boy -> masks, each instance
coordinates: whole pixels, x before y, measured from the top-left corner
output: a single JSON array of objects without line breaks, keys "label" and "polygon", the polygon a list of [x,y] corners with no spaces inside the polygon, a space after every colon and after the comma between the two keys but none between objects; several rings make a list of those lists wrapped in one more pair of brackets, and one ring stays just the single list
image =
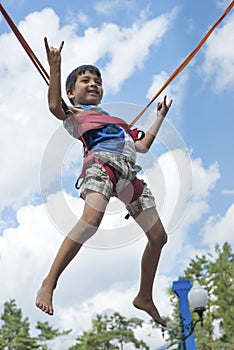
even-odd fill
[{"label": "boy", "polygon": [[132,134],[125,122],[119,118],[111,117],[104,111],[98,107],[103,95],[102,81],[100,72],[96,67],[89,65],[79,67],[72,72],[67,79],[66,86],[67,95],[72,104],[69,108],[69,112],[65,112],[61,104],[61,87],[60,83],[62,42],[58,49],[49,46],[45,37],[45,44],[50,70],[50,80],[48,98],[50,111],[59,119],[63,121],[66,129],[75,137],[81,140],[85,147],[87,157],[84,162],[83,175],[83,182],[80,195],[85,201],[84,209],[80,219],[64,240],[51,267],[49,273],[43,282],[36,299],[36,306],[49,315],[53,315],[52,296],[59,277],[63,271],[79,251],[82,246],[97,230],[100,224],[110,197],[114,195],[124,202],[130,214],[147,235],[148,241],[141,261],[141,279],[139,292],[133,301],[135,307],[146,312],[160,325],[166,326],[166,322],[161,317],[152,299],[152,293],[153,283],[162,249],[167,240],[167,236],[155,207],[154,198],[145,183],[136,178],[136,174],[139,168],[135,163],[136,159],[136,152],[144,153],[148,151],[172,103],[172,100],[167,104],[165,95],[163,102],[157,104],[157,118],[149,130],[141,140],[137,140]]}]

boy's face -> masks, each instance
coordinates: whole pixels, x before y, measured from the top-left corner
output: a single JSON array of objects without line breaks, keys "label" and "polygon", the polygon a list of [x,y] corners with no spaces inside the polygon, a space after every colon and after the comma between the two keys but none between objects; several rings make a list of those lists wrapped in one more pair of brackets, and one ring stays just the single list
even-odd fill
[{"label": "boy's face", "polygon": [[98,105],[102,99],[103,93],[102,80],[97,75],[90,72],[90,71],[86,70],[85,72],[77,76],[77,78],[74,89],[72,90],[67,90],[67,94],[68,98],[73,99],[74,103],[74,105],[84,104],[85,105]]}]

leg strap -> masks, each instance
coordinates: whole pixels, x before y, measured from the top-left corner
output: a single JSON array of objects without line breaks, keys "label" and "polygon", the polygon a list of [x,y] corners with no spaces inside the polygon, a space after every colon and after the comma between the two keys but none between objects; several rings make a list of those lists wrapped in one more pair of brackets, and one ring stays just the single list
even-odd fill
[{"label": "leg strap", "polygon": [[[78,190],[81,186],[82,182],[80,184],[80,179],[81,181],[84,179],[87,168],[93,163],[101,164],[104,168],[110,179],[113,185],[113,189],[115,190],[117,181],[116,171],[113,167],[106,163],[101,162],[99,158],[91,152],[89,151],[84,160],[82,171],[79,177],[76,182],[75,186]],[[115,196],[120,199],[123,203],[128,204],[132,203],[133,202],[138,199],[143,192],[144,188],[143,182],[139,179],[136,176],[133,181],[127,185],[126,186],[120,193]]]}]

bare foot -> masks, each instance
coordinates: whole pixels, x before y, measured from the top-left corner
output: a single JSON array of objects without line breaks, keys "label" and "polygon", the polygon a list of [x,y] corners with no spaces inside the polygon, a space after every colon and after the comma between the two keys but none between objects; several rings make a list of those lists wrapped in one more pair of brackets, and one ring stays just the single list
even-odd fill
[{"label": "bare foot", "polygon": [[38,292],[36,300],[36,306],[44,312],[50,315],[53,315],[54,313],[52,302],[54,287],[50,283],[45,280],[42,284],[42,285]]},{"label": "bare foot", "polygon": [[163,319],[161,317],[157,309],[152,300],[146,300],[139,296],[137,296],[133,301],[133,305],[137,308],[142,310],[149,314],[153,319],[155,322],[163,326],[164,327],[166,327],[166,321]]}]

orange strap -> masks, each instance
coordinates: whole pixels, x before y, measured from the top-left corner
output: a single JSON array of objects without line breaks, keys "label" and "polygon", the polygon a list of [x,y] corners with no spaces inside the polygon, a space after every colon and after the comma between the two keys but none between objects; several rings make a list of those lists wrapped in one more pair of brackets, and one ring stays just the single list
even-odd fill
[{"label": "orange strap", "polygon": [[[217,21],[210,29],[207,33],[202,39],[196,47],[186,58],[182,63],[171,75],[163,85],[154,96],[142,110],[134,119],[129,125],[130,129],[135,123],[141,117],[148,108],[176,76],[184,69],[199,50],[206,41],[211,34],[224,18],[232,8],[234,5],[234,0],[233,0],[220,17]],[[48,74],[40,62],[27,43],[1,4],[0,5],[0,10],[11,28],[25,50],[29,57],[32,61],[47,84],[49,84],[49,76]],[[67,108],[65,103],[62,99],[62,103],[65,109]]]},{"label": "orange strap", "polygon": [[184,69],[199,50],[211,34],[224,18],[232,8],[234,5],[234,0],[233,0],[229,6],[226,9],[217,21],[210,29],[207,33],[202,39],[196,47],[186,58],[182,63],[171,75],[150,101],[139,113],[135,118],[129,125],[130,128],[135,124],[138,119],[142,116],[147,109],[155,100],[161,93],[177,75]]}]

